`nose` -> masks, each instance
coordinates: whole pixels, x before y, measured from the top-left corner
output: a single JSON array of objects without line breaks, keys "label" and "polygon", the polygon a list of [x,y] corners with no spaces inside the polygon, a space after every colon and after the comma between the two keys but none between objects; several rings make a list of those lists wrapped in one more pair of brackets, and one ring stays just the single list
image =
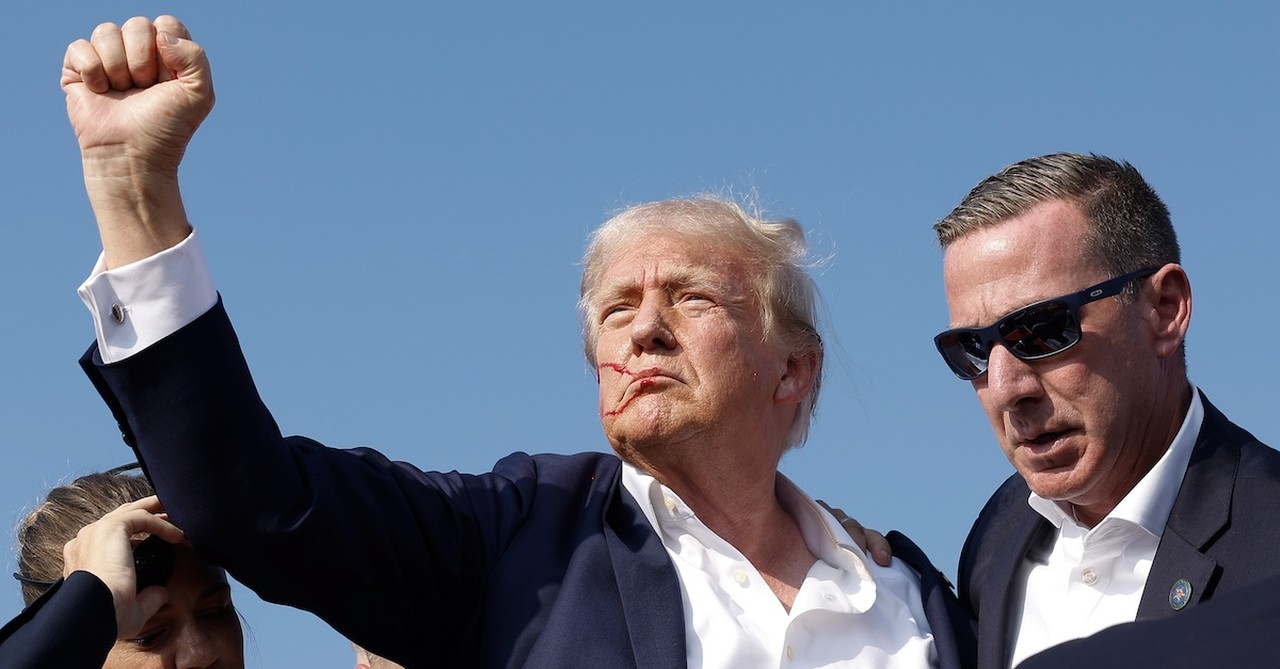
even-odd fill
[{"label": "nose", "polygon": [[987,373],[974,383],[986,383],[990,403],[1000,411],[1011,412],[1021,403],[1039,398],[1043,395],[1044,390],[1038,375],[1029,362],[1020,359],[1009,352],[1005,346],[998,344],[991,347],[988,358]]},{"label": "nose", "polygon": [[669,305],[665,304],[663,299],[655,295],[646,295],[642,300],[631,324],[631,339],[637,351],[646,352],[669,350],[675,347],[675,338],[667,319],[667,312]]},{"label": "nose", "polygon": [[183,626],[178,635],[177,640],[176,666],[180,669],[203,669],[213,666],[219,659],[220,655],[217,643],[208,631],[199,624],[194,622]]}]

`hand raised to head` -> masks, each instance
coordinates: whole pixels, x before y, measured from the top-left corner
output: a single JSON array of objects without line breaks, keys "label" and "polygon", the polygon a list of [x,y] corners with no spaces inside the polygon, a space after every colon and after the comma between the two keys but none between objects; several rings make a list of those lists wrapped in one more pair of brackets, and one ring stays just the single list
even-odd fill
[{"label": "hand raised to head", "polygon": [[80,530],[75,538],[64,546],[64,577],[76,571],[85,571],[93,574],[111,590],[116,612],[118,638],[134,637],[169,598],[165,588],[153,586],[137,592],[137,576],[134,559],[134,536],[145,531],[171,543],[182,541],[183,533],[163,516],[158,497],[151,496],[121,506]]}]

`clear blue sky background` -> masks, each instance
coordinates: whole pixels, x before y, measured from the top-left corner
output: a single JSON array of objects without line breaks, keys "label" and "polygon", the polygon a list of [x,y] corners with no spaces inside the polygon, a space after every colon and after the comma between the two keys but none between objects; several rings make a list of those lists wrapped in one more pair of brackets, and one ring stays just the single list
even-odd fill
[{"label": "clear blue sky background", "polygon": [[[93,333],[74,291],[100,250],[57,80],[64,47],[102,22],[170,12],[184,19],[211,56],[219,102],[186,157],[183,190],[262,392],[283,429],[339,446],[369,445],[429,469],[482,471],[510,450],[566,452],[607,448],[597,423],[594,382],[581,357],[574,307],[583,239],[609,212],[630,203],[706,191],[756,193],[770,214],[797,218],[810,229],[829,315],[830,367],[810,444],[785,458],[782,469],[814,495],[833,501],[873,527],[904,529],[951,575],[964,537],[987,495],[1009,474],[969,386],[952,378],[933,350],[931,337],[948,322],[931,228],[981,178],[1023,157],[1059,150],[1094,151],[1129,160],[1143,171],[1171,208],[1194,287],[1195,307],[1189,345],[1192,378],[1233,418],[1269,443],[1280,444],[1276,399],[1280,310],[1276,295],[1280,9],[1272,2],[876,3],[647,2],[465,3],[13,1],[0,21],[0,141],[4,221],[0,228],[0,282],[7,361],[0,382],[0,516],[10,530],[49,485],[130,460],[110,416],[74,363]],[[250,667],[350,667],[345,642],[308,614],[262,603],[241,587],[236,592],[252,631]],[[16,582],[0,600],[0,618],[19,610]]]}]

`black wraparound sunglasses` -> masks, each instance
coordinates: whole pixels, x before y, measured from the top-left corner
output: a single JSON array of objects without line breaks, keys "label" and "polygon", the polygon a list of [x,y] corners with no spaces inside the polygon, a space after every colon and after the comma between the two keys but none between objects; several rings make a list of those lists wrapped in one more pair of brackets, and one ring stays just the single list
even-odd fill
[{"label": "black wraparound sunglasses", "polygon": [[958,328],[945,331],[935,337],[935,345],[950,368],[961,380],[973,380],[983,375],[987,370],[990,351],[995,344],[1003,344],[1010,353],[1021,360],[1039,360],[1065,351],[1080,341],[1082,333],[1078,311],[1083,305],[1119,294],[1130,281],[1153,275],[1160,267],[1136,270],[1108,280],[1075,293],[1038,302],[1021,308],[1001,318],[992,325],[981,328]]}]

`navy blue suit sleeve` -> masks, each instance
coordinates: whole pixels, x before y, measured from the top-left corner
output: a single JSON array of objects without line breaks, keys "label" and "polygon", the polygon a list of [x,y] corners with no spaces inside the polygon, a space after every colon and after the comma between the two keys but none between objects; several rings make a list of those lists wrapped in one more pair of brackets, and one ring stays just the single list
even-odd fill
[{"label": "navy blue suit sleeve", "polygon": [[1158,667],[1162,669],[1201,669],[1205,667],[1258,668],[1276,666],[1280,645],[1274,636],[1280,627],[1280,578],[1271,578],[1251,588],[1223,594],[1175,616],[1134,622],[1109,628],[1089,637],[1065,643],[1043,651],[1020,664],[1018,669],[1128,669],[1132,667]]},{"label": "navy blue suit sleeve", "polygon": [[0,630],[0,667],[7,669],[100,669],[114,644],[116,628],[115,611],[110,591],[98,578],[87,572],[76,571],[67,579],[56,584]]},{"label": "navy blue suit sleeve", "polygon": [[380,654],[411,665],[463,660],[441,649],[465,654],[484,599],[485,575],[523,524],[536,489],[536,464],[522,454],[506,458],[489,474],[478,476],[424,472],[366,449],[335,450],[301,437],[284,438],[258,394],[221,302],[195,322],[125,361],[105,366],[92,347],[81,363],[115,414],[127,442],[135,447],[168,512],[205,558],[222,566],[266,600],[314,611],[341,633]]}]

